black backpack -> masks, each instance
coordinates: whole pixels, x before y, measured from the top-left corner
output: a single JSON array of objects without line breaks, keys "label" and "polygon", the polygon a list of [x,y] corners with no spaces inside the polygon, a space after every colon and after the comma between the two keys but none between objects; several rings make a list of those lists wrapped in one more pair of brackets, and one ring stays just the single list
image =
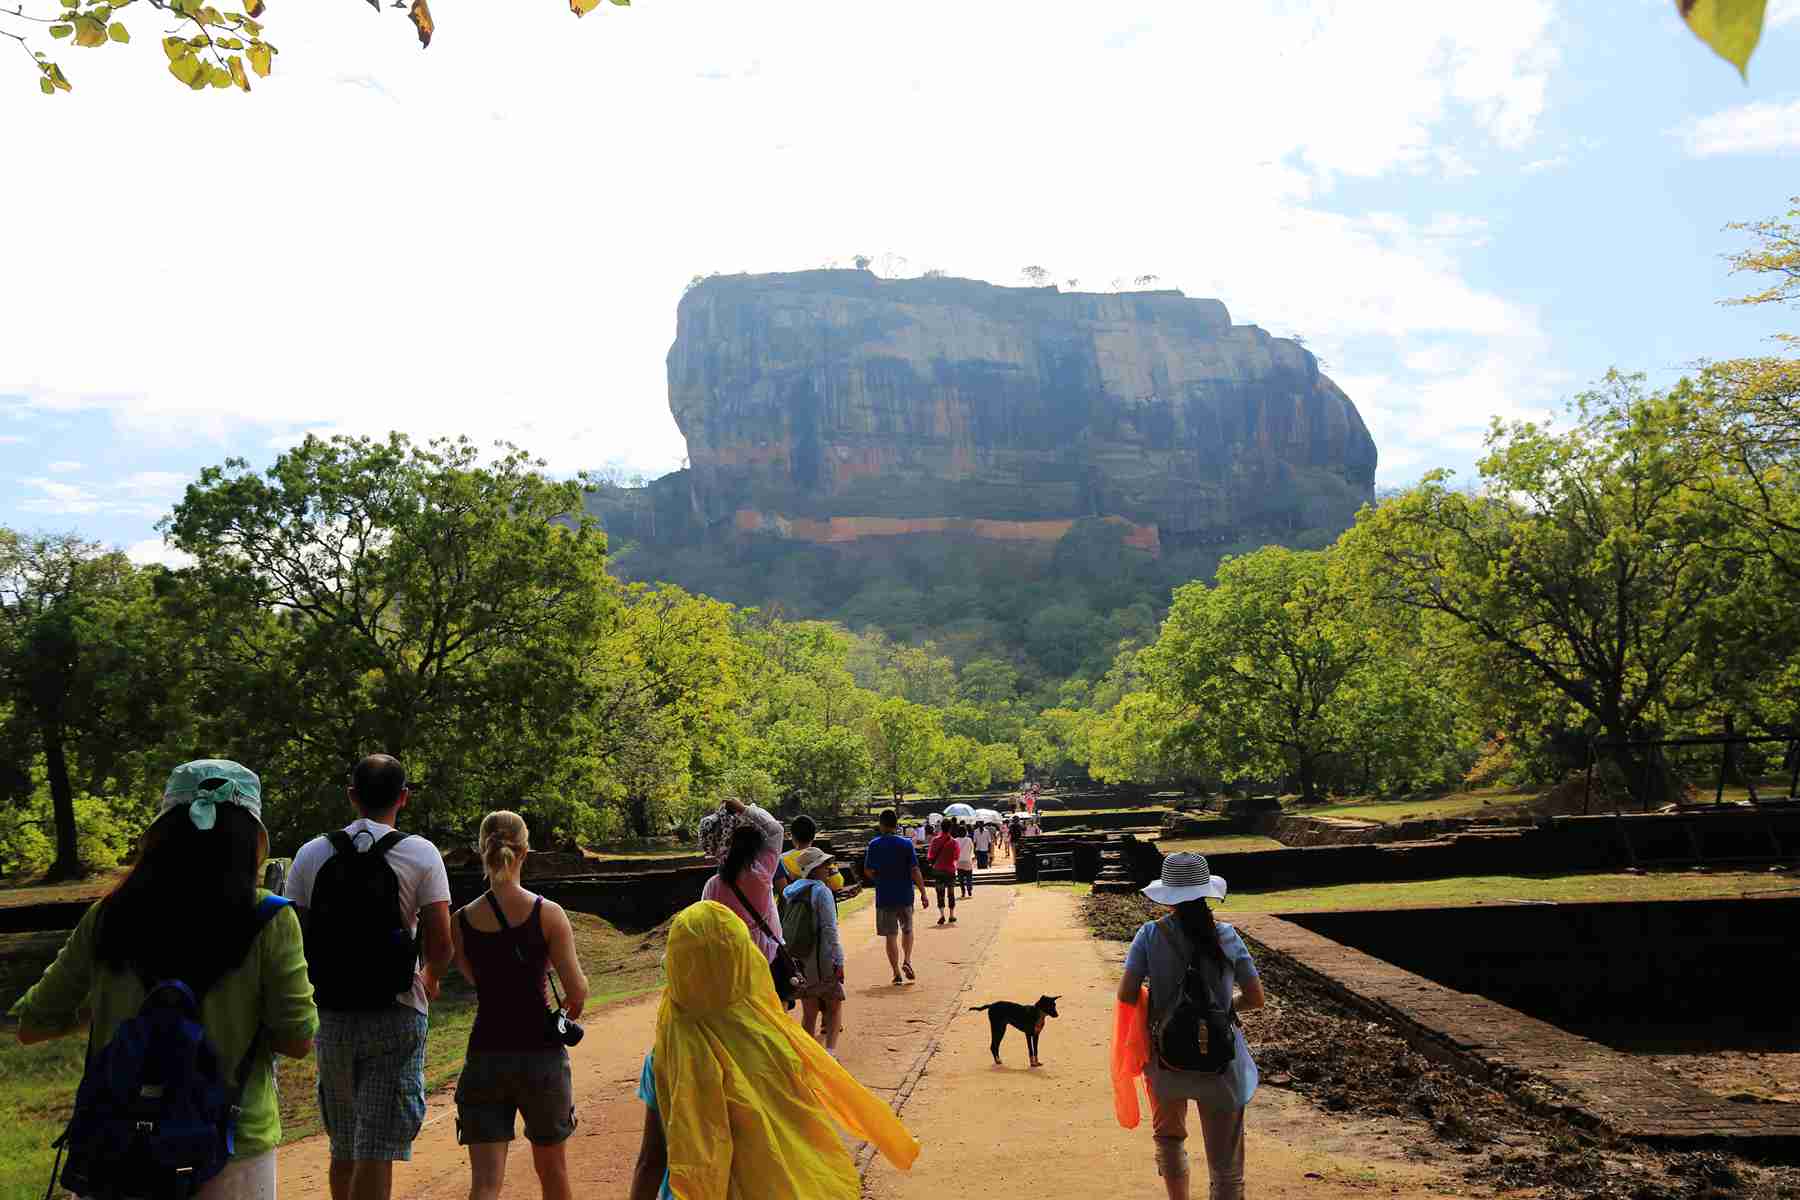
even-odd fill
[{"label": "black backpack", "polygon": [[396,830],[381,837],[366,851],[358,852],[353,836],[341,830],[326,835],[335,853],[318,869],[312,885],[305,930],[305,954],[318,1008],[336,1011],[375,1011],[393,1006],[398,996],[412,989],[418,962],[418,941],[401,912],[399,879],[386,857],[390,850],[409,835]]},{"label": "black backpack", "polygon": [[[1200,956],[1194,955],[1189,958],[1177,1001],[1151,1029],[1152,1049],[1159,1066],[1166,1070],[1216,1074],[1222,1073],[1234,1061],[1236,1050],[1235,1013],[1220,1009],[1215,1003]],[[1172,927],[1161,930],[1162,936],[1181,937]]]}]

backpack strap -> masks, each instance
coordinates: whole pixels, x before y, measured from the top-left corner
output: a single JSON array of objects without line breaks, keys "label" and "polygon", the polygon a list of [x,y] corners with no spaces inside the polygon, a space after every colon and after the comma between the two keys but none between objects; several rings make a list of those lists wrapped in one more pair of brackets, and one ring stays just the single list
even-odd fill
[{"label": "backpack strap", "polygon": [[491,890],[484,894],[484,898],[493,912],[502,932],[508,931],[511,927],[506,919],[503,910]]},{"label": "backpack strap", "polygon": [[384,857],[394,846],[412,835],[396,829],[391,831],[373,844],[369,852]]},{"label": "backpack strap", "polygon": [[[259,1055],[266,1033],[264,1026],[259,1022],[250,1044],[240,1061],[233,1088],[232,1101],[234,1110],[241,1108],[242,1097],[255,1062]],[[271,895],[262,898],[256,905],[252,943],[282,910],[291,906],[293,902],[282,896]]]},{"label": "backpack strap", "polygon": [[324,836],[333,849],[334,854],[345,854],[354,852],[355,846],[354,838],[348,833],[342,829],[330,831]]}]

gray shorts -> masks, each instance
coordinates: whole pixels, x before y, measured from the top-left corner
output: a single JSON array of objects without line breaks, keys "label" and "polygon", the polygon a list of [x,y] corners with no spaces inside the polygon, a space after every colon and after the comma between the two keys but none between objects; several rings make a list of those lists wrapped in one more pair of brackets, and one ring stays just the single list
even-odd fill
[{"label": "gray shorts", "polygon": [[913,907],[911,903],[901,907],[877,907],[876,912],[876,927],[878,934],[885,936],[903,933],[911,933],[913,929]]},{"label": "gray shorts", "polygon": [[455,1093],[458,1144],[464,1145],[509,1142],[515,1138],[515,1114],[522,1114],[526,1139],[536,1145],[557,1145],[567,1140],[576,1129],[571,1073],[566,1049],[558,1049],[526,1053],[480,1052],[468,1054]]}]

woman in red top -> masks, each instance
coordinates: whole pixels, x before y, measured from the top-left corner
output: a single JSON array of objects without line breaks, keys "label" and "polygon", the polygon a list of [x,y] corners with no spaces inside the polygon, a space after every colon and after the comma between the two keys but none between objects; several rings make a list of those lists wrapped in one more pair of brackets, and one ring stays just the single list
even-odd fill
[{"label": "woman in red top", "polygon": [[519,877],[529,849],[527,825],[515,812],[499,811],[487,814],[480,827],[480,853],[490,887],[484,896],[457,912],[452,928],[456,965],[477,990],[478,1007],[456,1093],[458,1141],[469,1149],[472,1174],[471,1200],[496,1200],[504,1182],[507,1153],[514,1134],[514,1116],[521,1113],[544,1200],[572,1200],[564,1144],[576,1127],[567,1047],[552,1037],[547,1019],[551,1006],[546,992],[547,972],[553,964],[563,987],[564,1010],[572,1020],[580,1016],[589,988],[576,953],[571,924],[562,907],[522,888]]},{"label": "woman in red top", "polygon": [[956,837],[960,824],[954,819],[946,819],[930,842],[927,858],[932,869],[940,915],[937,925],[945,925],[947,916],[949,924],[956,924],[955,910],[957,899],[957,864],[959,853]]}]

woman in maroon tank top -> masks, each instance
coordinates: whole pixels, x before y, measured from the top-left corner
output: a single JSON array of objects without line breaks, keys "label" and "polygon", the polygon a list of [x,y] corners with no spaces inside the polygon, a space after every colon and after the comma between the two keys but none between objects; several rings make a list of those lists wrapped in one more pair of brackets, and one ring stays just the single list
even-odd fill
[{"label": "woman in maroon tank top", "polygon": [[494,1200],[504,1184],[507,1149],[515,1134],[515,1116],[521,1115],[545,1200],[572,1200],[563,1145],[576,1126],[567,1049],[549,1034],[547,972],[553,966],[564,990],[564,1008],[572,1020],[579,1017],[589,988],[577,957],[570,922],[560,906],[525,890],[519,880],[529,847],[525,822],[515,813],[500,810],[485,816],[480,829],[480,851],[490,891],[458,912],[452,926],[456,964],[477,990],[477,1011],[456,1093],[458,1140],[469,1149],[472,1175],[471,1200]]}]

